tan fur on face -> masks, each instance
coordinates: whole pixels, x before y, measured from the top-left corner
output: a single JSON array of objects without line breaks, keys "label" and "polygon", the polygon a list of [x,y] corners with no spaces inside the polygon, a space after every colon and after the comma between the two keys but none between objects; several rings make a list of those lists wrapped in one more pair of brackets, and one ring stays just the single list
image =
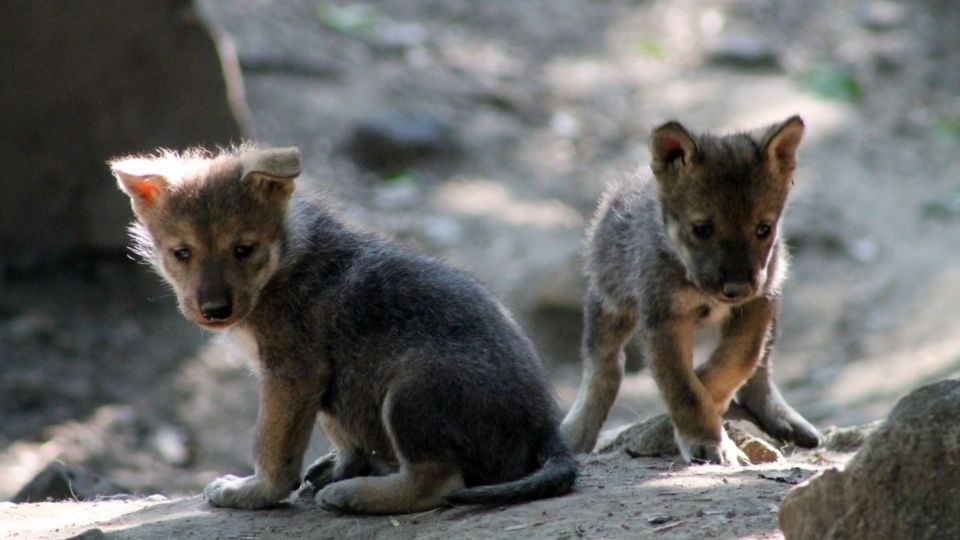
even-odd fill
[{"label": "tan fur on face", "polygon": [[[117,160],[111,164],[122,188],[130,195],[133,208],[143,230],[137,233],[138,251],[147,255],[176,292],[180,309],[187,318],[207,328],[218,329],[234,325],[248,315],[255,307],[259,290],[266,284],[279,266],[286,202],[292,192],[293,178],[299,171],[298,154],[290,150],[263,152],[250,150],[237,155],[228,152],[217,156],[199,151],[180,154],[165,151],[153,157],[136,157]],[[230,318],[210,322],[202,314],[202,296],[215,293],[217,298],[233,306]],[[236,250],[252,248],[249,256],[239,257]],[[189,252],[189,260],[179,260],[178,253]]]}]

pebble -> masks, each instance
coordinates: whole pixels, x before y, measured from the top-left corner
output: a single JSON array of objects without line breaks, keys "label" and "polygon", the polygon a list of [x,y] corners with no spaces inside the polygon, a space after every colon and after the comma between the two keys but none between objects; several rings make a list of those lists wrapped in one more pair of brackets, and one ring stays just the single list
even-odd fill
[{"label": "pebble", "polygon": [[451,125],[430,115],[392,112],[360,118],[355,124],[345,144],[346,151],[356,163],[367,168],[387,172],[398,172],[425,159],[440,156],[450,156],[456,154],[459,148],[456,131]]},{"label": "pebble", "polygon": [[706,53],[708,63],[719,66],[754,69],[777,69],[781,67],[780,61],[777,51],[767,42],[754,36],[746,35],[729,35],[720,38],[707,48]]}]

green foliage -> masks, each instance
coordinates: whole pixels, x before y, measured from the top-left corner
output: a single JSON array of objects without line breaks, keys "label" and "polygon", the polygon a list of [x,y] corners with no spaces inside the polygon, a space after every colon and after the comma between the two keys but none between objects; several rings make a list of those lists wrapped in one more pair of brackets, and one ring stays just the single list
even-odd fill
[{"label": "green foliage", "polygon": [[375,6],[368,4],[354,4],[338,5],[325,2],[318,5],[317,10],[317,16],[320,23],[327,28],[349,35],[355,35],[367,32],[374,29],[379,24],[379,12]]},{"label": "green foliage", "polygon": [[646,39],[638,42],[634,44],[634,50],[641,55],[650,58],[658,60],[662,60],[666,58],[666,51],[663,45],[653,40]]},{"label": "green foliage", "polygon": [[938,135],[942,136],[945,139],[955,141],[960,140],[960,119],[947,116],[939,116],[934,122],[933,126]]},{"label": "green foliage", "polygon": [[952,220],[960,217],[960,194],[955,194],[943,200],[929,201],[921,205],[920,211],[922,218],[944,221]]},{"label": "green foliage", "polygon": [[825,98],[852,103],[857,103],[863,99],[863,90],[852,72],[848,69],[836,66],[824,66],[817,67],[801,77],[799,81],[802,86],[813,93]]}]

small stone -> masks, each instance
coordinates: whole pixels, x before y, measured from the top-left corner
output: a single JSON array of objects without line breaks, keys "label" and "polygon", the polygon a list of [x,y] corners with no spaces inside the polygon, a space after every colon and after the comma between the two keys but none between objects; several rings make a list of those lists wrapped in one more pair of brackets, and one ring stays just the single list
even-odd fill
[{"label": "small stone", "polygon": [[875,1],[866,2],[860,5],[857,11],[857,19],[860,25],[869,30],[876,32],[881,32],[893,30],[903,26],[906,18],[906,8],[903,4],[890,1],[879,0]]},{"label": "small stone", "polygon": [[160,457],[168,464],[178,467],[189,465],[192,460],[189,439],[184,430],[169,426],[163,426],[154,431],[149,440],[149,444]]},{"label": "small stone", "polygon": [[99,540],[107,537],[101,528],[95,528],[93,529],[89,529],[80,533],[80,534],[70,537],[66,540]]},{"label": "small stone", "polygon": [[455,246],[461,243],[463,239],[463,229],[458,221],[452,218],[441,216],[428,216],[423,219],[422,224],[423,230],[422,234],[429,243],[438,248],[447,248]]},{"label": "small stone", "polygon": [[385,173],[398,172],[425,159],[455,155],[459,148],[456,132],[452,126],[432,116],[423,114],[404,114],[392,112],[363,118],[357,121],[345,144],[345,149],[354,161],[362,166]]},{"label": "small stone", "polygon": [[372,40],[374,46],[384,52],[398,52],[417,47],[422,47],[428,36],[426,28],[419,24],[390,21],[386,21],[378,25]]},{"label": "small stone", "polygon": [[768,442],[754,436],[746,431],[735,426],[728,422],[725,428],[729,436],[740,449],[745,454],[752,464],[769,463],[775,463],[784,459],[783,455],[778,449]]},{"label": "small stone", "polygon": [[747,35],[729,35],[718,39],[713,45],[707,48],[707,62],[713,65],[753,69],[780,69],[780,61],[777,53],[768,42],[756,37]]},{"label": "small stone", "polygon": [[412,207],[419,201],[421,195],[421,191],[415,182],[411,180],[404,179],[386,183],[378,187],[373,194],[372,204],[376,207],[383,210],[395,210]]},{"label": "small stone", "polygon": [[21,342],[37,340],[44,340],[50,338],[53,334],[56,324],[53,318],[48,314],[41,312],[28,312],[8,320],[4,325],[2,329],[4,334],[14,341]]},{"label": "small stone", "polygon": [[644,457],[675,456],[679,454],[674,437],[673,423],[667,415],[659,415],[643,422],[632,426],[622,432],[606,447],[600,449],[601,453],[608,448],[623,446],[627,454],[633,457]]}]

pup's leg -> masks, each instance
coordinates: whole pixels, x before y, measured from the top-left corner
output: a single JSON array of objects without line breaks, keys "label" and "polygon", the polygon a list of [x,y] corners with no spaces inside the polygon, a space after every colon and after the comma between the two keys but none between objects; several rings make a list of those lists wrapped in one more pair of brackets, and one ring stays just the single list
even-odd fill
[{"label": "pup's leg", "polygon": [[564,436],[574,452],[583,453],[592,451],[602,426],[616,398],[623,375],[625,357],[624,346],[636,328],[637,316],[636,309],[632,307],[616,312],[606,311],[601,301],[595,293],[588,291],[584,311],[584,328],[581,351],[583,373],[576,400],[564,419],[561,428]]},{"label": "pup's leg", "polygon": [[750,412],[764,431],[774,437],[786,441],[792,441],[799,447],[812,448],[818,446],[822,440],[819,432],[786,402],[771,378],[770,351],[769,346],[764,357],[754,374],[737,393],[736,400],[743,408]]},{"label": "pup's leg", "polygon": [[255,475],[241,478],[230,475],[215,480],[204,489],[204,497],[212,506],[253,509],[272,506],[284,499],[298,486],[302,460],[317,413],[316,396],[312,395],[309,388],[265,374],[261,387],[260,409],[255,448]]},{"label": "pup's leg", "polygon": [[360,476],[383,476],[397,471],[397,466],[384,459],[379,459],[375,456],[369,456],[354,448],[340,449],[335,448],[327,454],[319,458],[308,467],[297,495],[298,499],[313,499],[319,490],[332,483]]},{"label": "pup's leg", "polygon": [[459,468],[450,459],[450,450],[441,446],[445,442],[438,436],[437,427],[449,418],[431,418],[431,413],[441,415],[434,406],[424,406],[424,401],[436,396],[421,396],[418,390],[407,392],[388,392],[382,407],[381,419],[400,464],[399,471],[385,476],[373,476],[357,477],[329,484],[316,496],[324,507],[342,512],[379,514],[386,513],[404,513],[426,510],[447,504],[446,495],[465,486]]},{"label": "pup's leg", "polygon": [[427,510],[447,504],[446,495],[464,486],[463,480],[456,466],[448,463],[436,462],[403,463],[398,472],[385,476],[375,476],[359,477],[332,483],[320,491],[317,497],[321,504],[328,509],[350,513],[384,514],[389,513],[407,513]]},{"label": "pup's leg", "polygon": [[698,376],[710,394],[717,410],[721,415],[726,411],[735,392],[753,375],[761,357],[768,354],[772,347],[776,301],[763,298],[759,298],[732,310],[721,329],[721,339],[709,360],[697,369]]},{"label": "pup's leg", "polygon": [[649,351],[653,373],[667,405],[674,425],[676,442],[685,461],[689,463],[704,462],[723,464],[734,464],[747,461],[745,457],[723,430],[721,418],[710,393],[698,377],[693,368],[692,348],[693,336],[693,321],[673,318],[647,329],[646,343]]}]

